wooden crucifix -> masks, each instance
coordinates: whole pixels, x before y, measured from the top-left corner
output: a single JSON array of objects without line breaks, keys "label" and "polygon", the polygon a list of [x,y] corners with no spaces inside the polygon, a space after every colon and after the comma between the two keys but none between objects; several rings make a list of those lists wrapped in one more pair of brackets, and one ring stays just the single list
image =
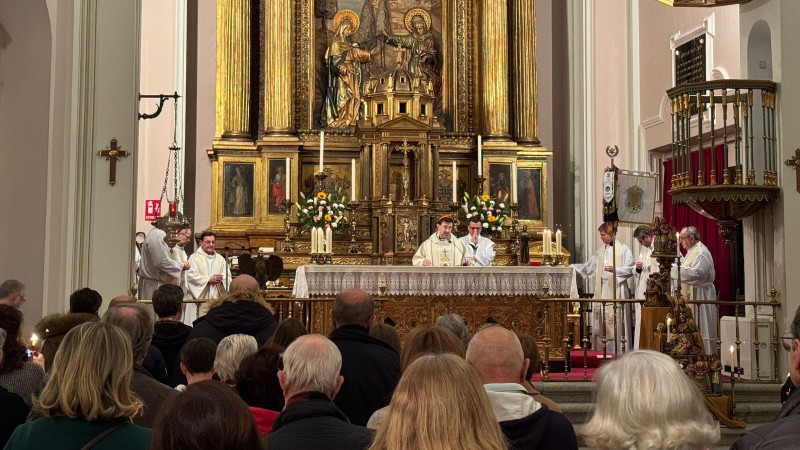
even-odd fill
[{"label": "wooden crucifix", "polygon": [[410,161],[408,155],[409,152],[413,152],[416,147],[408,145],[408,141],[404,138],[402,146],[398,146],[398,150],[402,151],[403,155],[403,172],[402,176],[403,186],[403,198],[401,202],[402,205],[410,205]]},{"label": "wooden crucifix", "polygon": [[96,155],[103,157],[110,161],[110,166],[109,183],[113,186],[116,182],[116,163],[119,158],[128,156],[129,152],[118,147],[116,137],[111,139],[110,146],[103,150],[98,150]]},{"label": "wooden crucifix", "polygon": [[799,193],[800,191],[800,148],[795,150],[795,155],[791,158],[786,160],[785,163],[788,166],[795,168],[796,172],[796,186]]}]

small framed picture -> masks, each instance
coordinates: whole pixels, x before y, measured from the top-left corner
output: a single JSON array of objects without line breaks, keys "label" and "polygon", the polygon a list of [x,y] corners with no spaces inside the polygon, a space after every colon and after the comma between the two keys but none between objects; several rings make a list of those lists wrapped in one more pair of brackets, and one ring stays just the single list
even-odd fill
[{"label": "small framed picture", "polygon": [[547,223],[548,216],[547,205],[547,197],[546,162],[530,162],[520,161],[517,166],[517,171],[516,175],[517,191],[518,219],[521,223],[536,226],[541,226]]},{"label": "small framed picture", "polygon": [[232,163],[223,163],[223,193],[222,197],[223,205],[223,217],[246,217],[250,218],[254,217],[255,206],[254,201],[254,163]]}]

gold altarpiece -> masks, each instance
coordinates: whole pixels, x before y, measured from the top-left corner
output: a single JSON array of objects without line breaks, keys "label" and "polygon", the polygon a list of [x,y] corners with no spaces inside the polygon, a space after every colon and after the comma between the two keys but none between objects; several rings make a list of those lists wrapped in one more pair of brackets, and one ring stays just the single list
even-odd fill
[{"label": "gold altarpiece", "polygon": [[[320,156],[320,131],[324,131],[324,190],[339,187],[347,195],[354,186],[356,199],[347,215],[356,225],[339,228],[334,236],[332,264],[354,265],[408,265],[418,246],[434,231],[437,216],[457,213],[464,193],[485,193],[511,200],[512,184],[516,179],[520,199],[511,205],[515,226],[496,238],[496,265],[518,265],[520,258],[520,234],[524,225],[531,239],[531,260],[541,260],[541,232],[548,224],[548,170],[553,154],[541,146],[537,135],[537,98],[535,52],[535,0],[272,0],[266,1],[218,0],[217,35],[216,137],[207,153],[212,162],[212,225],[219,241],[240,243],[244,248],[273,247],[289,271],[310,262],[310,239],[297,222],[296,207],[298,192],[313,193]],[[467,234],[462,212],[456,223],[456,235]],[[534,307],[533,315],[541,316],[543,304],[516,299]],[[476,136],[483,137],[480,173]],[[356,160],[356,177],[351,177],[352,160]]]}]

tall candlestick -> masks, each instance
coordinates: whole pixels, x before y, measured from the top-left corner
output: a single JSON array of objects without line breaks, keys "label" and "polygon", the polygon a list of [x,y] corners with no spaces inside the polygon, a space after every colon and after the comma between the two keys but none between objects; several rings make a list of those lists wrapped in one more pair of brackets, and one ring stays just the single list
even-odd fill
[{"label": "tall candlestick", "polygon": [[482,136],[478,134],[477,140],[478,150],[478,165],[477,169],[478,177],[482,177]]},{"label": "tall candlestick", "polygon": [[320,131],[320,140],[319,161],[319,173],[323,173],[324,165],[324,151],[325,135],[324,131]]},{"label": "tall candlestick", "polygon": [[676,244],[677,250],[677,256],[679,259],[682,255],[680,250],[681,244],[680,234],[678,231],[676,234],[676,238],[677,246]]},{"label": "tall candlestick", "polygon": [[452,161],[452,203],[456,204],[457,200],[457,170],[456,161]]},{"label": "tall candlestick", "polygon": [[562,233],[560,229],[556,231],[556,255],[561,257],[562,253]]},{"label": "tall candlestick", "polygon": [[287,156],[285,163],[285,199],[291,199],[291,158]]},{"label": "tall candlestick", "polygon": [[668,317],[667,320],[667,340],[669,343],[670,339],[671,321],[672,321],[671,317]]},{"label": "tall candlestick", "polygon": [[332,247],[332,229],[331,227],[327,227],[325,232],[326,238],[326,253],[329,254],[333,254]]},{"label": "tall candlestick", "polygon": [[318,252],[317,247],[317,228],[312,228],[311,231],[311,252],[312,254],[316,254]]},{"label": "tall candlestick", "polygon": [[356,181],[356,161],[355,159],[351,159],[351,181],[350,179],[351,187],[351,195],[350,199],[352,203],[356,198],[356,191],[355,187]]},{"label": "tall candlestick", "polygon": [[517,204],[517,166],[516,162],[513,162],[511,168],[511,200],[512,204]]}]

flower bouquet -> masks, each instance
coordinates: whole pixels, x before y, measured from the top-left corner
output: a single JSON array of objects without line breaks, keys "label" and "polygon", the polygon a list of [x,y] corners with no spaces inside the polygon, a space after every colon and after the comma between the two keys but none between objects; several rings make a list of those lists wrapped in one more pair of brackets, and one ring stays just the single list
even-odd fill
[{"label": "flower bouquet", "polygon": [[509,218],[509,212],[507,206],[502,202],[487,194],[471,196],[465,192],[462,206],[468,222],[472,216],[478,216],[481,220],[482,226],[481,235],[486,236],[498,236],[503,230]]},{"label": "flower bouquet", "polygon": [[310,229],[319,227],[336,229],[348,221],[344,216],[344,211],[347,206],[347,198],[341,195],[341,188],[337,187],[334,191],[330,192],[320,191],[312,196],[306,197],[302,191],[300,194],[301,200],[296,203],[298,219],[305,229]]}]

